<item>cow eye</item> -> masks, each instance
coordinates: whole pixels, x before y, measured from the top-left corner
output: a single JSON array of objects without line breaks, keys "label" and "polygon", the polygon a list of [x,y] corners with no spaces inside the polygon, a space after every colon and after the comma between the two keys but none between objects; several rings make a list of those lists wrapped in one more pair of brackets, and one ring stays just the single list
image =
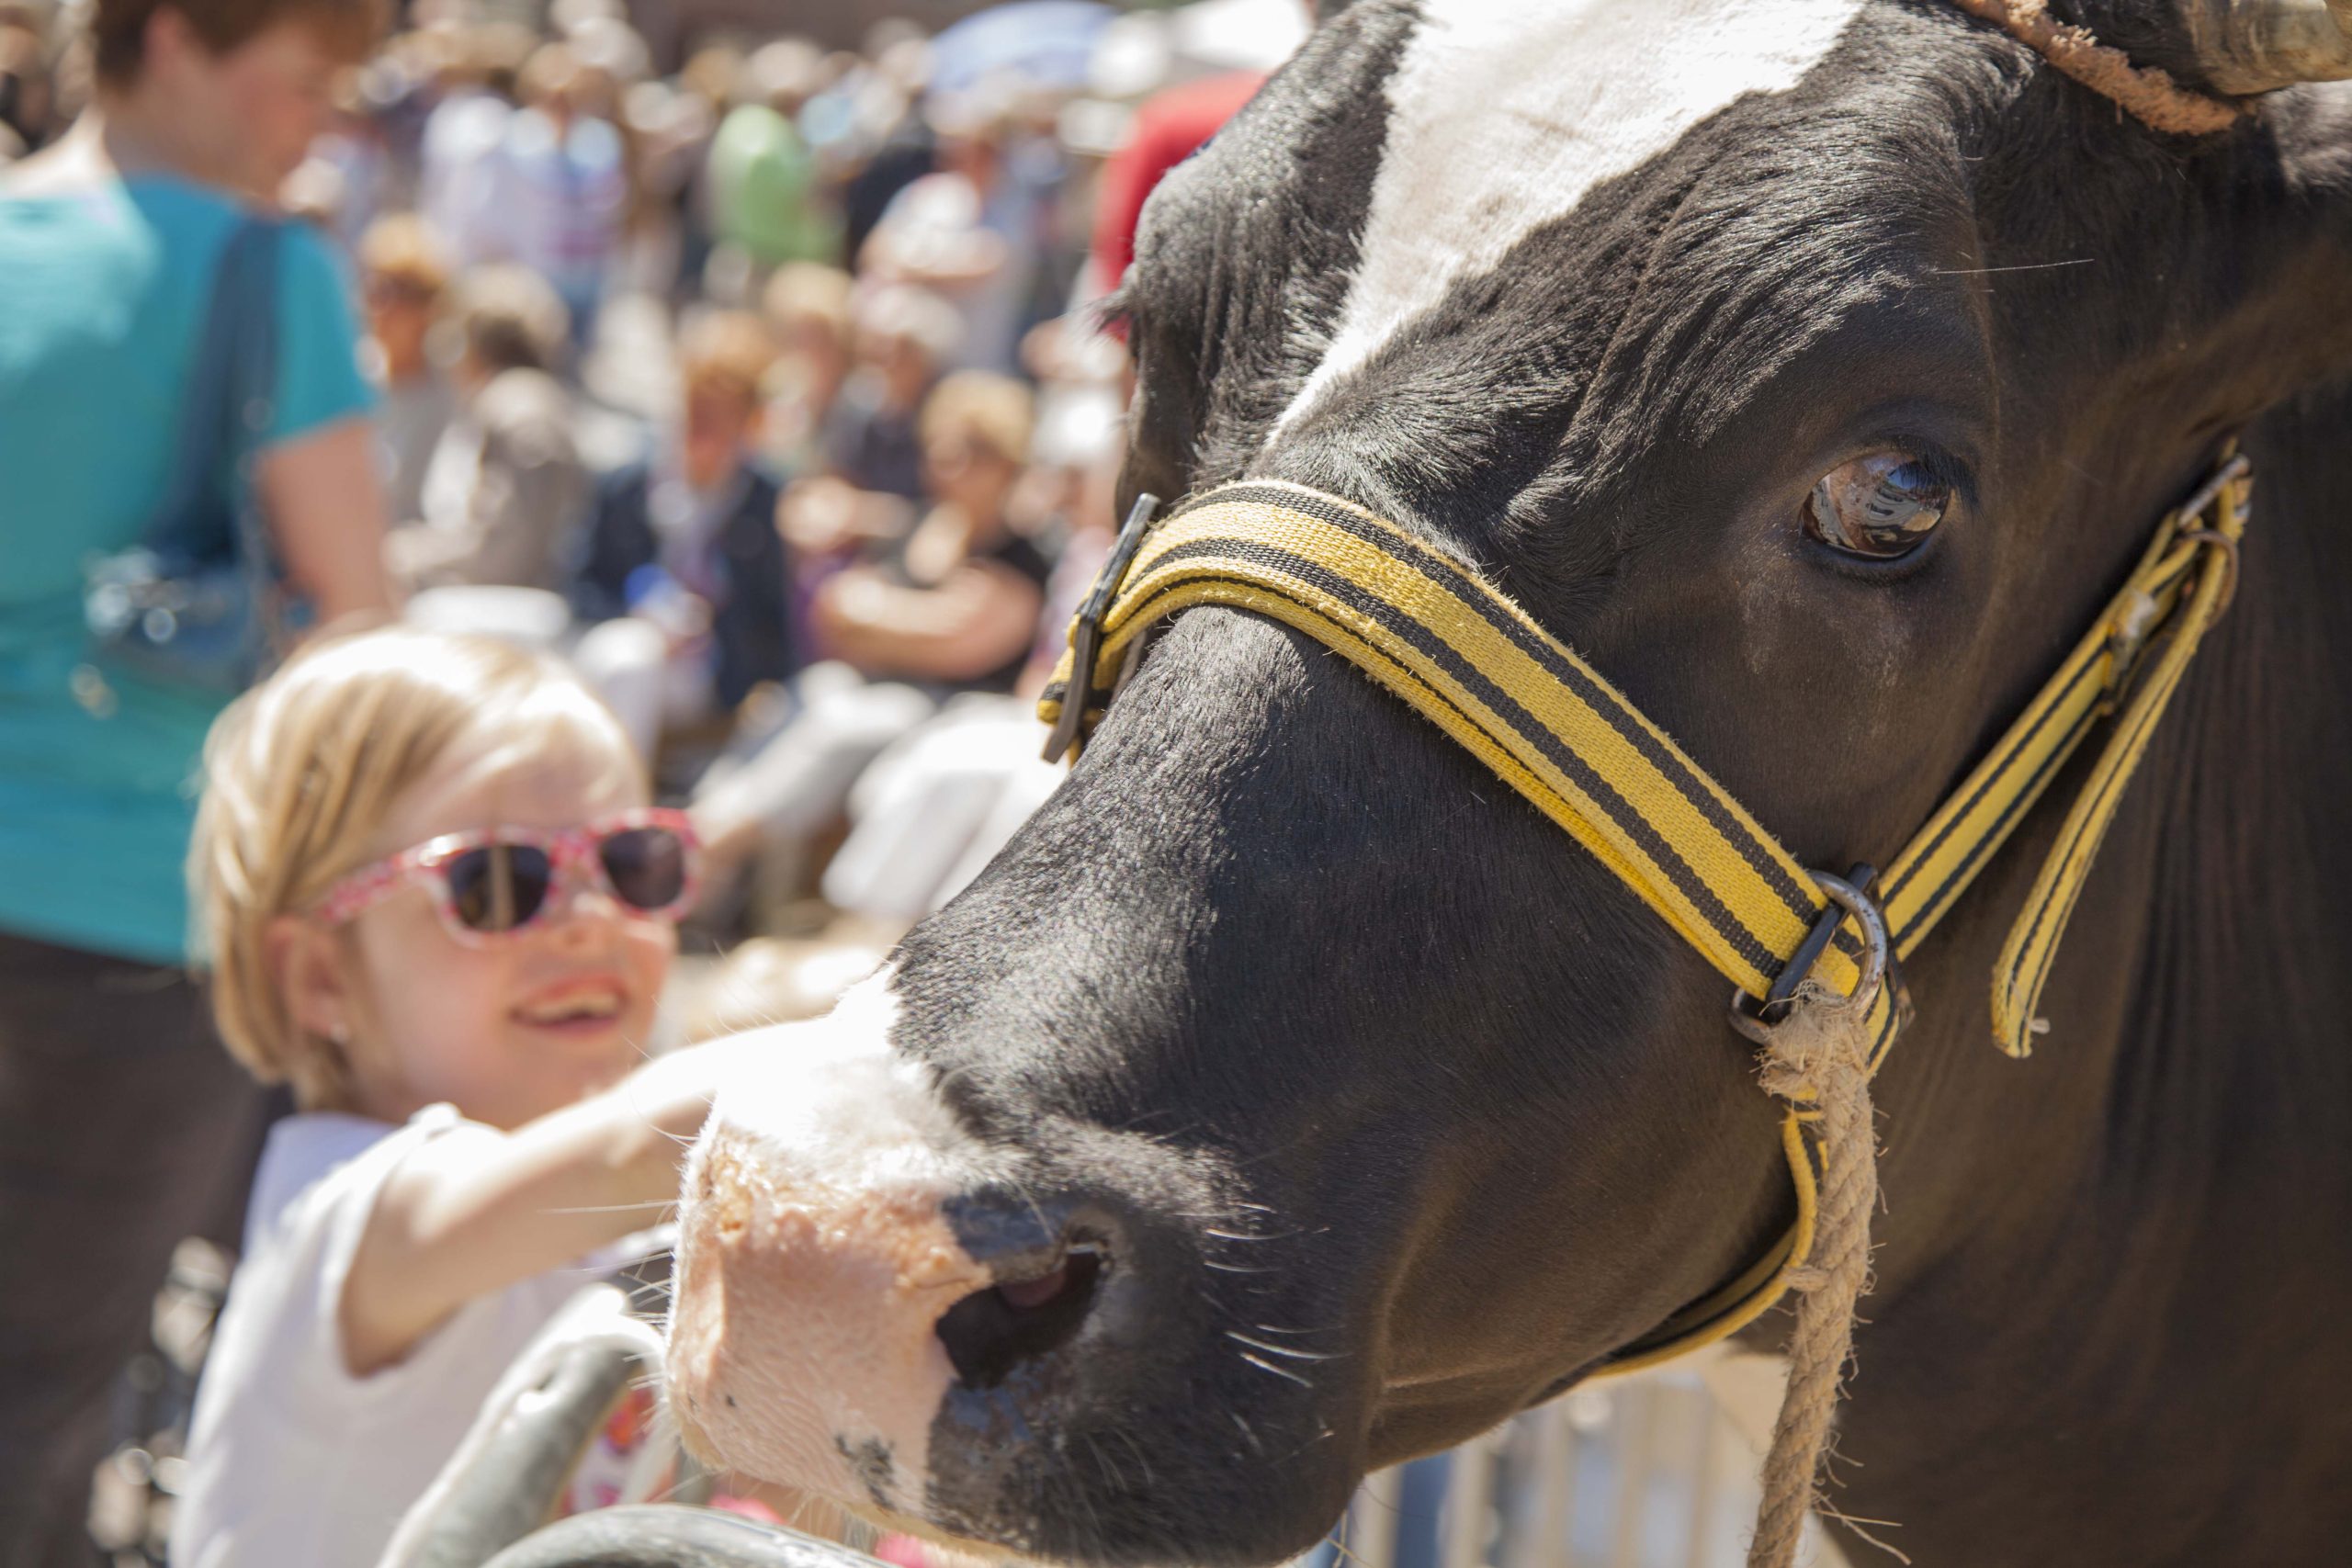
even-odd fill
[{"label": "cow eye", "polygon": [[1845,554],[1874,560],[1891,560],[1910,554],[1928,536],[1951,503],[1951,487],[1912,453],[1888,451],[1849,460],[1821,478],[1804,504],[1805,532]]}]

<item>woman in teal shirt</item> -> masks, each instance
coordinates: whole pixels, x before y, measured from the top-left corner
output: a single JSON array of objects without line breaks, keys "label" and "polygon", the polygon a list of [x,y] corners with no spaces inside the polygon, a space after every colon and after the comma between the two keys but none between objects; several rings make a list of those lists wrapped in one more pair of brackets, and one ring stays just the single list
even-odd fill
[{"label": "woman in teal shirt", "polygon": [[[298,162],[323,120],[336,71],[365,55],[378,28],[376,0],[96,0],[92,23],[99,85],[94,107],[59,144],[0,175],[0,1265],[15,1283],[0,1294],[0,1563],[87,1562],[83,1520],[110,1386],[140,1339],[171,1247],[218,1209],[257,1123],[253,1092],[213,1041],[187,963],[183,868],[202,738],[219,705],[187,690],[75,675],[90,657],[82,604],[85,558],[140,544],[163,503],[181,407],[223,246]],[[351,314],[335,264],[314,235],[291,225],[278,231],[278,368],[254,482],[285,570],[322,619],[388,606],[379,552],[383,524]]]}]

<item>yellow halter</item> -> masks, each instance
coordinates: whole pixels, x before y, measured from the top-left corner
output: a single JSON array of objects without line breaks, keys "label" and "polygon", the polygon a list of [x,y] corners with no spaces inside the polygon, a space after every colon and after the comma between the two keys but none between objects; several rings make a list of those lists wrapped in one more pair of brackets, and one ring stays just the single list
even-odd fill
[{"label": "yellow halter", "polygon": [[[1592,668],[1471,568],[1348,501],[1286,482],[1246,481],[1207,492],[1152,527],[1150,497],[1138,503],[1071,630],[1071,643],[1040,703],[1052,761],[1082,743],[1147,631],[1169,615],[1204,603],[1252,611],[1287,624],[1342,654],[1474,753],[1592,853],[1758,1006],[1779,1006],[1809,974],[1841,993],[1872,987],[1868,970],[1910,956],[2100,719],[2120,713],[2009,933],[1994,974],[1993,1022],[2001,1049],[2023,1056],[2039,1027],[2033,1011],[2065,924],[2122,792],[2201,637],[2228,604],[2251,491],[2246,458],[2230,453],[2191,499],[2162,519],[2132,576],[2008,731],[1888,866],[1871,897],[1870,867],[1849,881],[1808,872],[1715,781]],[[1817,1174],[1801,1111],[1790,1111],[1781,1133],[1799,1206],[1792,1230],[1741,1276],[1684,1309],[1612,1361],[1611,1371],[1652,1364],[1734,1332],[1774,1303],[1811,1247]],[[1883,1062],[1907,1010],[1898,984],[1871,987],[1871,1069]],[[1082,660],[1087,672],[1080,700],[1069,699],[1072,667]]]}]

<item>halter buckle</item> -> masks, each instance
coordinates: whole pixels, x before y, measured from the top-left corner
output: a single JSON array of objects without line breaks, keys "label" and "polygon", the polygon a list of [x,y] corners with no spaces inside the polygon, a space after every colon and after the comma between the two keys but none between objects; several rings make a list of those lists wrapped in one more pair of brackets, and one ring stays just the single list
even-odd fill
[{"label": "halter buckle", "polygon": [[1837,1006],[1867,1006],[1888,975],[1891,944],[1883,915],[1867,890],[1878,876],[1875,867],[1858,862],[1844,877],[1816,871],[1810,874],[1829,900],[1801,944],[1782,968],[1760,1004],[1743,990],[1735,989],[1730,1009],[1732,1024],[1743,1036],[1763,1043],[1771,1029],[1787,1020],[1798,992],[1849,914],[1860,923],[1863,943],[1861,973],[1854,990]]},{"label": "halter buckle", "polygon": [[1093,694],[1093,670],[1102,637],[1102,621],[1133,562],[1160,502],[1156,495],[1143,491],[1137,497],[1100,572],[1076,614],[1069,631],[1070,673],[1060,710],[1042,754],[1048,763],[1060,761],[1079,739],[1088,702]]}]

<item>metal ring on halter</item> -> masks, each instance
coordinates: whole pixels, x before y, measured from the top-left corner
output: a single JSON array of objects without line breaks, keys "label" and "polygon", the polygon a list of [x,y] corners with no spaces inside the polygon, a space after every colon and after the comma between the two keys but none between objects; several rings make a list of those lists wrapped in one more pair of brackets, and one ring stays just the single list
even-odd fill
[{"label": "metal ring on halter", "polygon": [[1864,890],[1876,876],[1873,867],[1858,863],[1846,878],[1817,871],[1810,873],[1830,902],[1813,931],[1785,967],[1763,1003],[1757,1003],[1743,990],[1735,989],[1730,1010],[1732,1025],[1747,1039],[1762,1043],[1772,1029],[1786,1019],[1797,991],[1848,915],[1853,916],[1862,929],[1861,973],[1853,990],[1834,1004],[1840,1009],[1869,1005],[1887,976],[1891,942],[1883,915],[1874,900]]}]

